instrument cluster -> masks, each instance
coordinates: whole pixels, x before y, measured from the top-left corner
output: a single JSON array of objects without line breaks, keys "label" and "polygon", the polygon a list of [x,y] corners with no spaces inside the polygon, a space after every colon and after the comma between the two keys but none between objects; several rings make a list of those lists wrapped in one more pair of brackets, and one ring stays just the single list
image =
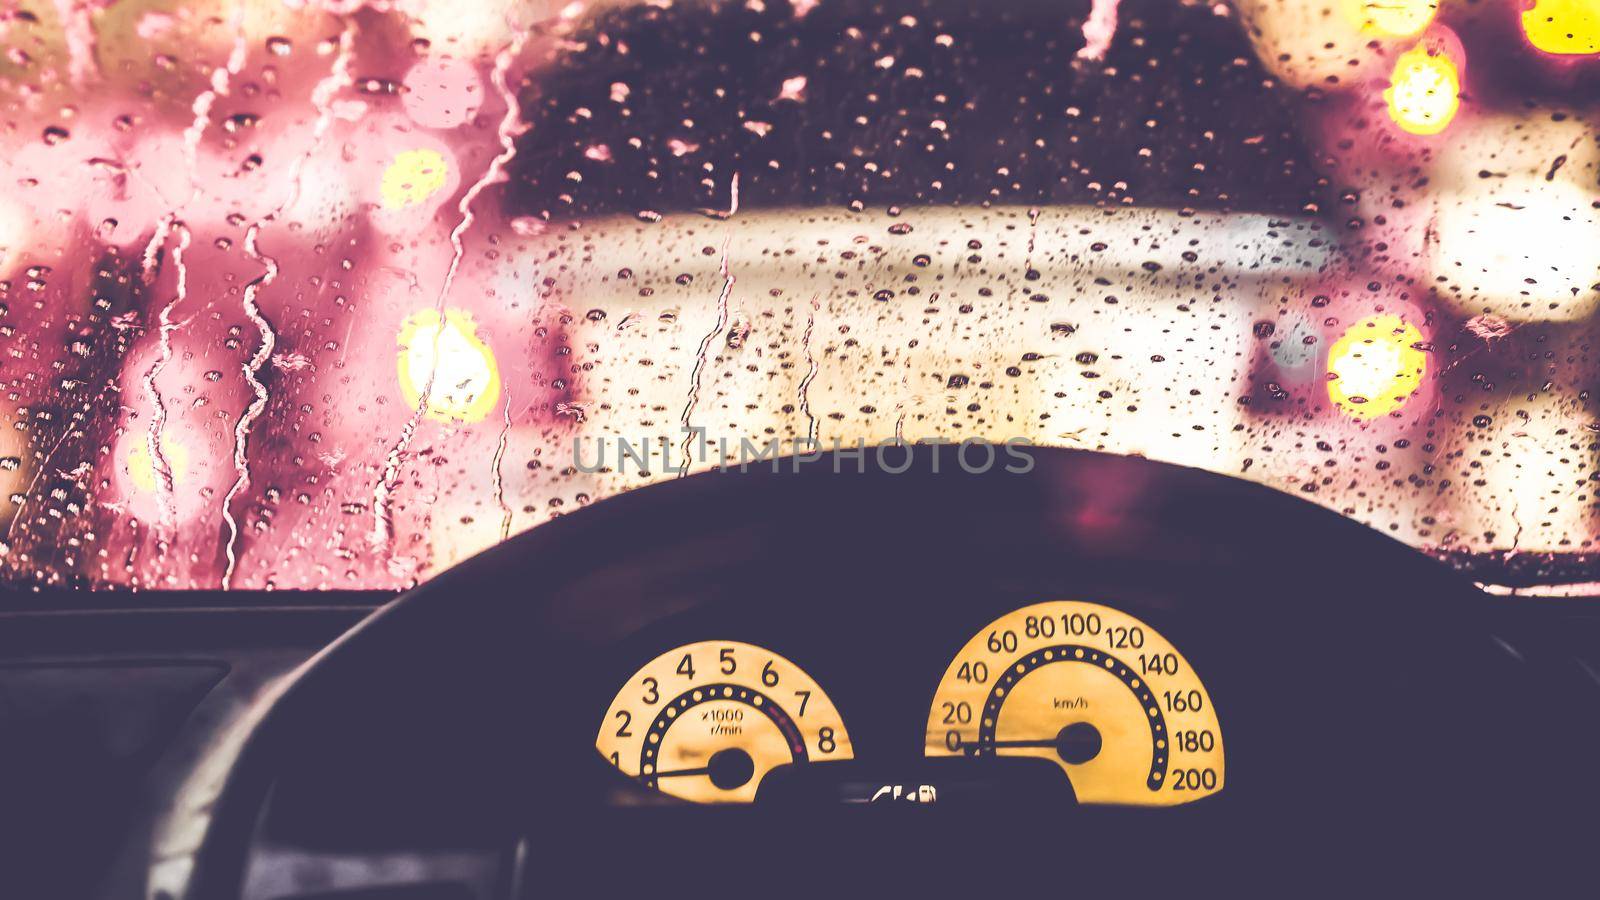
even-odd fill
[{"label": "instrument cluster", "polygon": [[[1112,606],[1076,600],[1056,600],[1020,607],[988,623],[955,649],[941,678],[928,680],[932,694],[904,699],[926,706],[923,757],[946,772],[1003,760],[1036,760],[1059,771],[1080,804],[1171,806],[1197,801],[1224,790],[1225,756],[1222,728],[1206,685],[1178,648],[1150,624]],[[640,667],[619,687],[599,726],[595,748],[613,768],[649,791],[696,803],[748,803],[756,801],[776,772],[801,781],[811,768],[839,765],[858,757],[848,729],[851,710],[840,708],[800,663],[763,646],[737,641],[704,640],[668,648]],[[937,784],[893,784],[856,799],[938,801]]]}]

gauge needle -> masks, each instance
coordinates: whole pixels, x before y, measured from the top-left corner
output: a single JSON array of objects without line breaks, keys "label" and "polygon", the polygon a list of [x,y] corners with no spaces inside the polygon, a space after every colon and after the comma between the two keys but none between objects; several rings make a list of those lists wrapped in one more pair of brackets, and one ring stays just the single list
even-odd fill
[{"label": "gauge needle", "polygon": [[710,770],[710,766],[701,766],[703,767],[681,769],[666,771],[660,771],[655,773],[650,777],[659,778],[666,778],[684,776],[709,775]]},{"label": "gauge needle", "polygon": [[754,762],[747,752],[738,748],[730,748],[719,751],[711,756],[706,766],[657,772],[654,777],[658,779],[670,777],[702,775],[708,776],[716,787],[725,790],[731,790],[748,783],[754,774]]},{"label": "gauge needle", "polygon": [[1075,764],[1086,762],[1098,755],[1101,749],[1102,739],[1098,729],[1088,722],[1078,722],[1065,726],[1054,738],[1042,739],[991,740],[962,745],[962,749],[1027,748],[1052,748],[1064,762]]}]

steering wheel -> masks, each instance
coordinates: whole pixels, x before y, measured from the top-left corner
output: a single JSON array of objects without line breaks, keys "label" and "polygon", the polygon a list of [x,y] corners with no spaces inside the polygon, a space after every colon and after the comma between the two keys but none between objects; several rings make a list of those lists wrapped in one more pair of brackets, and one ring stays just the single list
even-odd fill
[{"label": "steering wheel", "polygon": [[[265,714],[233,764],[197,857],[189,897],[236,897],[266,806],[286,803],[319,818],[381,822],[417,810],[507,836],[519,870],[507,894],[651,891],[674,879],[709,877],[726,886],[767,883],[798,866],[835,884],[943,892],[969,879],[980,889],[1023,892],[1060,885],[1065,873],[1157,872],[1187,882],[1208,870],[1275,883],[1367,883],[1372,872],[1404,871],[1433,885],[1584,858],[1595,793],[1585,760],[1594,737],[1593,716],[1492,633],[1480,592],[1448,567],[1371,529],[1298,498],[1222,476],[1136,458],[1033,448],[1028,466],[965,466],[958,447],[917,446],[894,453],[769,462],[657,484],[588,506],[484,552],[397,599],[318,656]],[[1158,624],[1204,678],[1226,740],[1227,786],[1188,806],[1138,809],[1079,804],[1057,768],[1023,774],[1024,786],[969,804],[841,804],[838,779],[824,778],[735,807],[698,807],[641,790],[595,751],[595,729],[626,672],[672,642],[758,635],[819,676],[850,725],[856,760],[848,778],[910,783],[924,776],[922,753],[932,687],[958,647],[998,614],[1050,599],[1090,600]]]}]

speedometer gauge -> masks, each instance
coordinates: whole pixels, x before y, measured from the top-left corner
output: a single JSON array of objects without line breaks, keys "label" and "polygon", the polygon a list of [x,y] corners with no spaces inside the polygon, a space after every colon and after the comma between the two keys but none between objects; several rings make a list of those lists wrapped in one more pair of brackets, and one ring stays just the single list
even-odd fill
[{"label": "speedometer gauge", "polygon": [[595,746],[610,763],[645,786],[682,799],[706,803],[753,801],[762,778],[776,766],[853,758],[848,734],[832,701],[809,675],[781,655],[754,645],[728,641],[708,641],[678,647],[656,657],[636,672],[615,696],[601,724]]},{"label": "speedometer gauge", "polygon": [[929,756],[1032,756],[1052,760],[1063,769],[1081,803],[1158,806],[1182,804],[1217,792],[1223,788],[1224,755],[1221,731],[1209,694],[1188,662],[1169,641],[1144,622],[1110,607],[1080,601],[1054,601],[1021,608],[988,624],[963,647],[940,681],[928,718],[925,753]]}]

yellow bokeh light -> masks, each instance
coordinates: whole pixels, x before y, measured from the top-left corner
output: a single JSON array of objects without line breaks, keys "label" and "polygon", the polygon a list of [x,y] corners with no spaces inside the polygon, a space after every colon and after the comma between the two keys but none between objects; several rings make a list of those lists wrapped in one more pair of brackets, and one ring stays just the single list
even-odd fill
[{"label": "yellow bokeh light", "polygon": [[1523,29],[1530,43],[1536,48],[1547,53],[1563,55],[1583,55],[1600,53],[1600,0],[1538,0],[1533,7],[1522,12],[1521,16]]},{"label": "yellow bokeh light", "polygon": [[[133,487],[140,493],[155,494],[164,489],[160,477],[157,473],[146,435],[141,433],[130,433],[127,439],[129,446],[125,459],[126,470]],[[160,442],[160,452],[171,472],[174,486],[180,485],[186,480],[189,470],[189,453],[185,444],[168,436],[163,436]]]},{"label": "yellow bokeh light", "polygon": [[1374,419],[1398,410],[1419,387],[1427,366],[1427,356],[1418,346],[1423,339],[1419,330],[1395,314],[1382,314],[1364,318],[1353,325],[1332,345],[1328,360],[1328,387],[1330,399],[1343,411],[1355,419]]},{"label": "yellow bokeh light", "polygon": [[1390,38],[1407,37],[1420,33],[1433,20],[1438,8],[1438,0],[1344,0],[1343,9],[1346,18],[1364,34]]},{"label": "yellow bokeh light", "polygon": [[380,194],[383,207],[388,210],[399,210],[422,203],[445,187],[448,176],[448,164],[443,155],[435,150],[423,148],[400,152],[382,174]]},{"label": "yellow bokeh light", "polygon": [[1424,43],[1399,56],[1391,76],[1391,84],[1383,93],[1391,119],[1405,131],[1419,135],[1437,134],[1447,127],[1459,108],[1460,80],[1456,63],[1441,49],[1430,50]]},{"label": "yellow bokeh light", "polygon": [[399,335],[398,373],[403,396],[413,409],[419,404],[424,390],[428,391],[428,415],[433,419],[471,423],[483,420],[495,407],[501,391],[501,379],[493,352],[476,334],[476,326],[468,312],[456,309],[445,310],[442,327],[439,312],[429,309],[410,315],[402,325]]}]

